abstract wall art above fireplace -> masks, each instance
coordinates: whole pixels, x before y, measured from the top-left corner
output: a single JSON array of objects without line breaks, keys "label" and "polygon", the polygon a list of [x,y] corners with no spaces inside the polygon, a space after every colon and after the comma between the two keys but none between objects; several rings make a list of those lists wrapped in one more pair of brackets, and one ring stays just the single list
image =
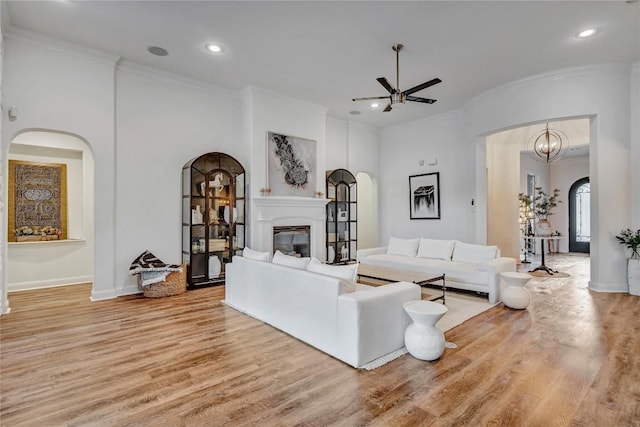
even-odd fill
[{"label": "abstract wall art above fireplace", "polygon": [[9,160],[8,208],[8,241],[39,241],[67,239],[67,211],[66,164],[37,163],[13,160]]},{"label": "abstract wall art above fireplace", "polygon": [[267,154],[267,185],[271,190],[271,196],[291,196],[312,197],[316,196],[316,141],[297,137],[289,136],[268,131]]}]

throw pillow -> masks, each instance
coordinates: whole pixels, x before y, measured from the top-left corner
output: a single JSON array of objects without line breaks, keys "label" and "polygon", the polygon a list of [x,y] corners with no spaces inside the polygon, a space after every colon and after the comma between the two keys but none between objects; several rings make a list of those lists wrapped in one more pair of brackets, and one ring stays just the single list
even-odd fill
[{"label": "throw pillow", "polygon": [[344,280],[348,285],[345,290],[345,292],[354,292],[356,289],[356,281],[358,266],[358,264],[336,265],[331,265],[325,264],[315,258],[311,258],[311,259],[307,266],[307,270],[313,272],[337,278]]},{"label": "throw pillow", "polygon": [[387,248],[387,254],[398,255],[402,255],[415,257],[417,252],[420,239],[405,239],[390,237],[389,242]]},{"label": "throw pillow", "polygon": [[448,240],[424,239],[420,239],[417,257],[425,258],[440,259],[450,261],[455,245],[455,240]]},{"label": "throw pillow", "polygon": [[456,242],[453,254],[452,260],[456,261],[474,263],[490,260],[496,258],[497,252],[497,246],[490,246],[470,244],[461,242]]},{"label": "throw pillow", "polygon": [[272,259],[272,263],[286,266],[299,269],[305,269],[310,259],[309,257],[297,257],[286,255],[281,252],[277,250]]},{"label": "throw pillow", "polygon": [[269,261],[269,253],[267,252],[261,252],[253,250],[248,247],[245,247],[242,251],[242,253],[243,257],[259,261]]}]

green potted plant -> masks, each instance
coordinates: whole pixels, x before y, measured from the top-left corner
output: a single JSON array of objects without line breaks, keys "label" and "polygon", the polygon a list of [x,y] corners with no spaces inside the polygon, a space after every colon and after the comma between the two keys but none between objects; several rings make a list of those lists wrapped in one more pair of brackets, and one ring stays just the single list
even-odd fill
[{"label": "green potted plant", "polygon": [[631,250],[631,256],[627,261],[627,265],[629,292],[630,294],[640,296],[640,229],[635,232],[628,228],[626,230],[622,230],[619,234],[615,236],[619,243],[624,245],[627,248]]},{"label": "green potted plant", "polygon": [[559,198],[560,194],[560,190],[556,188],[551,195],[548,194],[542,190],[542,187],[535,187],[535,195],[533,201],[534,208],[533,208],[537,221],[536,234],[542,236],[549,236],[551,233],[551,227],[547,217],[553,215],[553,210],[558,204],[563,202]]}]

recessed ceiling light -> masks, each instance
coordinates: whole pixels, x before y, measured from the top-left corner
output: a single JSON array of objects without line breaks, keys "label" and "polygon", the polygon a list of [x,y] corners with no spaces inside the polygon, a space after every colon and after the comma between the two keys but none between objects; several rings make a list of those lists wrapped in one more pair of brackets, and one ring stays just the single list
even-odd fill
[{"label": "recessed ceiling light", "polygon": [[221,53],[223,50],[221,46],[213,44],[208,44],[205,46],[208,51],[214,53]]},{"label": "recessed ceiling light", "polygon": [[150,53],[157,56],[166,56],[168,55],[168,51],[166,49],[156,46],[151,46],[147,49],[149,53]]},{"label": "recessed ceiling light", "polygon": [[381,105],[379,103],[375,102],[373,103],[371,103],[370,106],[372,108],[377,108]]},{"label": "recessed ceiling light", "polygon": [[576,35],[577,38],[586,38],[592,36],[596,33],[596,30],[592,28],[581,31],[577,34]]},{"label": "recessed ceiling light", "polygon": [[352,115],[357,115],[361,114],[361,112],[356,110],[353,110],[348,113]]}]

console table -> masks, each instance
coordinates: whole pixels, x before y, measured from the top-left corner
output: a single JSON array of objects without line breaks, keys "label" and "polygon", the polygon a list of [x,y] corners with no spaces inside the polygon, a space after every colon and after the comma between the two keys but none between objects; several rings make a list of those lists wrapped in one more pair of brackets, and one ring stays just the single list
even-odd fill
[{"label": "console table", "polygon": [[528,240],[541,241],[541,264],[529,272],[533,272],[538,271],[543,271],[550,275],[553,275],[559,272],[545,265],[545,240],[557,240],[564,239],[564,236],[522,236],[523,239]]}]

